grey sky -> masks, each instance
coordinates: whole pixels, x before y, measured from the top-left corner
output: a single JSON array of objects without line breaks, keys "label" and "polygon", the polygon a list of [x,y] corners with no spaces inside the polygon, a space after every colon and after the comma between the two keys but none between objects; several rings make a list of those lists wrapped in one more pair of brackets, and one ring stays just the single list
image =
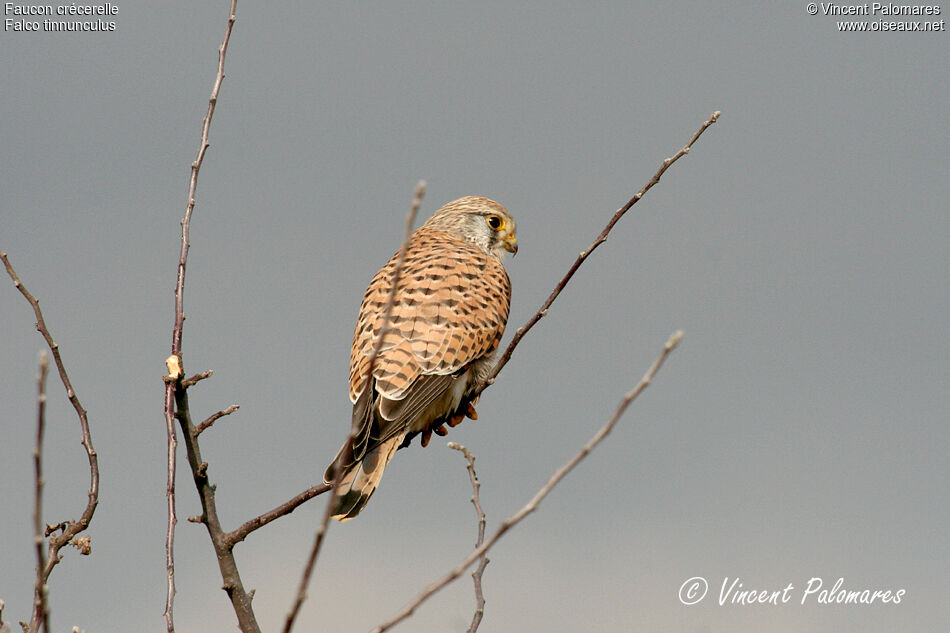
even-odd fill
[{"label": "grey sky", "polygon": [[[606,443],[490,554],[483,633],[588,631],[853,633],[948,630],[948,381],[950,377],[948,168],[948,33],[839,33],[835,20],[795,3],[412,4],[239,3],[224,83],[199,186],[186,291],[185,368],[217,372],[191,394],[199,418],[235,402],[242,409],[201,438],[226,528],[258,514],[317,482],[348,430],[347,359],[359,300],[372,274],[396,251],[416,180],[430,183],[420,216],[463,194],[489,195],[518,219],[520,255],[507,263],[514,289],[508,336],[529,317],[609,218],[716,109],[723,117],[620,223],[522,345],[478,408],[480,417],[448,435],[475,452],[490,529],[519,508],[602,424],[677,328],[686,331],[683,344]],[[0,33],[0,245],[41,303],[90,419],[103,474],[91,558],[69,551],[51,579],[55,630],[164,632],[165,444],[161,378],[170,343],[180,220],[228,3],[120,2],[114,33]],[[374,499],[356,521],[332,527],[298,630],[365,631],[381,622],[470,551],[476,533],[464,461],[438,439],[398,453]],[[0,281],[0,321],[4,325],[0,382],[0,592],[8,622],[28,618],[33,570],[30,524],[36,356],[42,346],[28,306],[10,284]],[[324,503],[315,501],[249,538],[237,555],[264,629],[276,630],[289,605]],[[205,531],[182,520],[177,531],[178,630],[236,630]],[[87,474],[76,421],[56,381],[50,382],[46,509],[49,522],[77,516],[84,502]],[[463,577],[398,631],[464,631],[475,605],[470,580]],[[906,590],[899,605],[850,606],[798,603],[811,577],[853,589]],[[741,606],[716,602],[726,577],[760,590],[795,587],[788,605]],[[683,606],[676,593],[694,575],[708,579],[709,595],[697,606]],[[186,470],[181,469],[178,507],[181,518],[199,509]]]}]

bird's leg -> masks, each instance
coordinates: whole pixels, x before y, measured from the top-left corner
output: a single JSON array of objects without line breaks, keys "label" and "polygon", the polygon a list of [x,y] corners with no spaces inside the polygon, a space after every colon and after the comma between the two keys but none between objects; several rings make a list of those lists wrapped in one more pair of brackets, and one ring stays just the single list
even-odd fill
[{"label": "bird's leg", "polygon": [[455,413],[447,422],[450,427],[454,427],[461,423],[464,418],[467,417],[473,420],[477,420],[478,416],[472,402],[466,403],[466,408],[464,412],[460,410]]},{"label": "bird's leg", "polygon": [[421,444],[425,448],[430,441],[433,433],[439,436],[446,436],[448,432],[444,423],[438,425],[434,425],[422,431]]}]

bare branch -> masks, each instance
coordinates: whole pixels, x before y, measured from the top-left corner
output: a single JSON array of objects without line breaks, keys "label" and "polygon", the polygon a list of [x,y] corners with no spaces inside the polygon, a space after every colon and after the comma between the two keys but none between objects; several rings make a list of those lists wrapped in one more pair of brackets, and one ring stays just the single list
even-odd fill
[{"label": "bare branch", "polygon": [[279,506],[248,521],[225,535],[226,542],[232,547],[246,538],[250,533],[279,518],[294,511],[298,507],[312,498],[331,490],[332,484],[319,484],[311,487]]},{"label": "bare branch", "polygon": [[207,370],[207,371],[194,375],[182,381],[182,385],[184,388],[188,388],[194,385],[203,380],[212,376],[215,370]]},{"label": "bare branch", "polygon": [[182,235],[176,290],[176,314],[172,345],[172,354],[181,355],[183,323],[185,317],[183,309],[183,300],[185,273],[190,242],[190,221],[196,201],[195,197],[198,181],[198,177],[206,152],[210,146],[209,139],[210,128],[220,90],[224,77],[224,65],[230,37],[235,20],[236,0],[232,0],[225,34],[221,45],[218,50],[218,60],[217,71],[210,97],[207,111],[203,120],[201,138],[196,157],[191,166],[191,176],[185,213],[181,221]]},{"label": "bare branch", "polygon": [[[475,457],[469,452],[465,446],[450,441],[447,447],[462,452],[467,462],[467,468],[473,490],[471,501],[474,506],[478,520],[478,531],[476,543],[476,548],[483,544],[486,526],[486,516],[480,504],[479,494],[480,490],[480,484],[474,469]],[[482,586],[482,579],[485,569],[490,561],[484,553],[479,559],[479,563],[472,575],[476,600],[476,608],[468,633],[476,633],[484,614],[485,601]]]},{"label": "bare branch", "polygon": [[621,208],[615,213],[601,233],[587,249],[581,252],[568,271],[535,314],[518,330],[491,372],[484,382],[475,390],[475,397],[493,383],[497,376],[510,359],[515,348],[527,332],[543,317],[547,315],[547,311],[579,268],[593,251],[607,240],[608,234],[625,213],[656,184],[671,165],[687,154],[705,130],[718,120],[721,112],[716,110],[702,125],[684,147],[671,157],[664,160],[660,167],[649,182]]},{"label": "bare branch", "polygon": [[[164,614],[167,633],[175,633],[173,617],[174,599],[176,591],[174,573],[174,538],[177,521],[175,497],[175,475],[177,467],[177,449],[178,441],[175,429],[174,394],[176,389],[174,380],[169,381],[166,377],[166,391],[165,410],[167,441],[167,486],[166,490],[167,512],[167,525],[165,546],[167,583],[166,592],[166,606]],[[181,379],[180,371],[176,374],[173,370],[172,358],[177,363],[178,355],[169,358],[168,364],[170,371],[169,377]],[[180,370],[180,366],[174,369]]]},{"label": "bare branch", "polygon": [[195,427],[192,422],[188,400],[188,391],[178,387],[175,391],[176,405],[176,414],[180,423],[188,460],[202,508],[202,521],[205,525],[211,539],[215,552],[223,582],[223,588],[229,596],[241,630],[245,633],[260,633],[260,629],[251,605],[251,598],[244,588],[231,547],[225,540],[225,533],[221,526],[217,513],[215,499],[215,487],[210,483],[208,473],[208,464],[202,460]]},{"label": "bare branch", "polygon": [[540,503],[561,480],[609,434],[628,406],[649,384],[668,356],[681,340],[683,335],[681,331],[676,331],[667,341],[661,353],[634,388],[623,397],[613,415],[608,421],[575,456],[555,472],[544,486],[516,513],[504,521],[494,533],[481,546],[477,547],[458,565],[442,578],[427,587],[397,615],[374,629],[371,633],[383,633],[413,614],[415,609],[437,592],[462,575],[469,566],[482,556],[509,530],[538,508]]},{"label": "bare branch", "polygon": [[34,590],[34,617],[37,625],[32,629],[35,633],[39,633],[40,628],[49,633],[49,610],[47,600],[48,588],[43,574],[46,564],[44,529],[42,518],[42,494],[44,482],[42,471],[42,450],[45,427],[45,414],[46,398],[45,389],[49,363],[48,357],[45,351],[40,354],[39,362],[36,445],[34,451],[35,490],[34,521],[34,537],[37,561],[37,574]]},{"label": "bare branch", "polygon": [[239,409],[239,405],[231,405],[223,410],[217,412],[208,417],[197,426],[195,430],[195,436],[200,435],[205,430],[213,425],[220,418],[231,414]]},{"label": "bare branch", "polygon": [[[225,34],[218,52],[217,72],[209,100],[209,106],[203,121],[201,138],[196,158],[191,167],[191,176],[185,213],[181,221],[182,235],[175,294],[175,318],[172,337],[172,354],[177,360],[177,376],[169,365],[171,380],[166,380],[164,406],[168,449],[167,468],[167,499],[168,515],[166,541],[166,561],[167,583],[166,606],[164,616],[168,633],[174,633],[173,611],[175,590],[174,569],[174,531],[177,520],[175,505],[175,480],[177,441],[175,429],[176,405],[180,395],[184,396],[185,388],[181,380],[181,354],[183,323],[185,318],[183,304],[185,273],[190,242],[189,237],[190,220],[194,208],[199,171],[209,145],[209,131],[221,85],[224,78],[224,64],[229,41],[235,20],[236,0],[232,0]],[[252,613],[251,622],[242,623],[242,630],[257,630]],[[245,629],[244,625],[250,626],[253,621],[253,628]]]},{"label": "bare branch", "polygon": [[[413,225],[426,189],[426,182],[420,180],[416,187],[412,204],[407,216],[403,240],[393,274],[392,285],[384,311],[380,331],[370,356],[366,375],[372,380],[374,365],[389,325],[398,285],[412,232]],[[300,609],[306,597],[306,591],[331,518],[334,501],[332,494],[327,503],[322,522],[315,536],[314,542],[300,582],[294,603],[286,618],[283,633],[290,633]],[[359,431],[352,426],[345,446],[351,447],[354,434]],[[341,469],[336,469],[331,488],[335,488],[342,474]]]},{"label": "bare branch", "polygon": [[[49,539],[47,560],[42,568],[43,585],[48,584],[48,579],[53,569],[61,560],[60,549],[67,544],[76,536],[88,528],[98,505],[99,479],[98,456],[93,446],[87,412],[82,406],[73,388],[61,356],[58,345],[54,340],[46,325],[38,300],[24,286],[7,258],[6,253],[0,252],[0,258],[15,286],[32,306],[36,320],[36,328],[47,342],[68,398],[78,416],[81,430],[81,442],[87,454],[90,472],[90,483],[86,506],[79,520],[64,521],[60,525],[61,533]],[[29,626],[32,631],[37,631],[39,613],[35,609]]]},{"label": "bare branch", "polygon": [[[334,501],[332,495],[326,505],[324,515],[315,537],[305,568],[300,581],[295,599],[291,609],[287,615],[283,629],[283,633],[290,633],[293,627],[300,609],[307,596],[306,592],[320,550],[331,519]],[[335,480],[331,486],[333,488],[339,476],[337,473]]]}]

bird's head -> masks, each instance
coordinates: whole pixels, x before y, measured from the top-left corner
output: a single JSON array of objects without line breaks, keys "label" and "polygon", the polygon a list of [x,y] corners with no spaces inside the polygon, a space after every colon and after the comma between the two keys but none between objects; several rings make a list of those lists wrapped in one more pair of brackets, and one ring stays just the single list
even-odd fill
[{"label": "bird's head", "polygon": [[509,212],[500,204],[490,199],[476,196],[468,196],[449,202],[437,211],[425,224],[432,229],[445,231],[474,243],[499,260],[503,260],[505,251],[516,254],[518,249],[515,221]]}]

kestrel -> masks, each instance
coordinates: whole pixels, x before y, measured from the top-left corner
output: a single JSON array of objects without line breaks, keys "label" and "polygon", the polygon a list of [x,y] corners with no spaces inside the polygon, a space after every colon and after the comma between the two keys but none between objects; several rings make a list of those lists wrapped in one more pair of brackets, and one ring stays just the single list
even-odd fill
[{"label": "kestrel", "polygon": [[325,473],[325,481],[330,484],[339,473],[332,516],[341,521],[352,519],[361,511],[377,487],[385,468],[398,448],[406,447],[418,433],[425,447],[433,433],[446,435],[445,425],[455,426],[466,416],[476,420],[474,390],[492,369],[494,355],[506,325],[510,301],[510,281],[503,265],[504,252],[517,253],[515,221],[504,207],[486,197],[464,197],[443,206],[410,236],[387,328],[369,378],[370,357],[382,328],[399,252],[376,274],[364,295],[351,349],[349,393],[353,406],[351,435]]}]

